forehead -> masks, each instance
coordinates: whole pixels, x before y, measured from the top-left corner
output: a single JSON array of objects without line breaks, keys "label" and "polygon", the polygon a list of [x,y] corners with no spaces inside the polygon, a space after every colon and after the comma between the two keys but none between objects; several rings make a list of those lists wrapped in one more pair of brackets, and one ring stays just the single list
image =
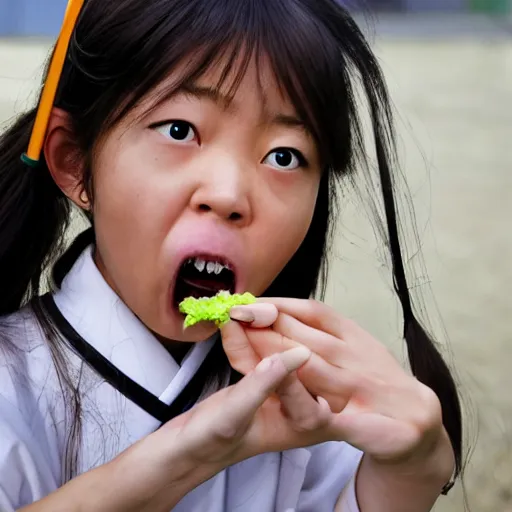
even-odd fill
[{"label": "forehead", "polygon": [[243,53],[236,56],[228,55],[214,61],[200,74],[190,72],[190,66],[189,62],[183,62],[173,70],[144,102],[149,108],[153,108],[165,101],[181,93],[189,93],[193,96],[213,100],[225,109],[233,112],[250,110],[262,116],[274,117],[278,115],[285,117],[295,118],[299,124],[295,109],[286,92],[279,82],[268,58],[264,55],[252,55],[248,59]]},{"label": "forehead", "polygon": [[197,84],[206,84],[214,87],[223,95],[235,101],[248,97],[256,98],[262,106],[286,106],[293,108],[289,99],[280,86],[269,60],[265,55],[253,56],[247,62],[243,62],[241,57],[234,61],[230,68],[226,59],[219,61],[216,66],[212,66],[197,80]]}]

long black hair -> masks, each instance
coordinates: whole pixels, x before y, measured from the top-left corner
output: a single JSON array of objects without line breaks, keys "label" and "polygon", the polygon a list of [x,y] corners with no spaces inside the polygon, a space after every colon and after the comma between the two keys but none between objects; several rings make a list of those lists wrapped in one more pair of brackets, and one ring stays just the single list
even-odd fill
[{"label": "long black hair", "polygon": [[[336,202],[340,184],[345,180],[367,179],[372,170],[366,155],[376,153],[380,198],[384,213],[385,243],[391,256],[395,289],[403,309],[404,333],[412,371],[417,378],[435,391],[442,405],[443,419],[456,455],[456,474],[462,469],[462,429],[461,410],[456,386],[448,368],[432,340],[415,316],[404,267],[394,191],[396,174],[393,119],[387,90],[381,69],[364,36],[346,9],[334,0],[145,0],[87,0],[74,32],[56,99],[56,105],[70,114],[77,142],[85,160],[90,162],[96,141],[128,113],[179,65],[183,72],[164,96],[185,83],[193,82],[213,66],[225,66],[218,87],[231,77],[230,90],[234,94],[253,56],[268,58],[280,87],[290,99],[316,141],[324,170],[312,224],[302,245],[267,291],[271,295],[307,298],[315,294],[322,297],[327,275],[327,257],[337,213]],[[63,237],[70,218],[70,204],[53,182],[45,161],[36,169],[28,169],[19,159],[26,147],[35,116],[33,109],[20,118],[0,138],[0,314],[8,314],[28,303],[37,304],[42,276],[63,254]],[[56,267],[53,281],[57,287],[83,246],[93,240],[91,233],[74,246],[74,255],[67,254]],[[362,116],[369,114],[374,148],[365,146]],[[86,166],[82,182],[94,202],[93,174],[90,166]],[[45,322],[43,311],[35,305],[40,321]],[[53,336],[49,335],[49,342],[58,354]],[[75,403],[78,422],[80,404]]]}]

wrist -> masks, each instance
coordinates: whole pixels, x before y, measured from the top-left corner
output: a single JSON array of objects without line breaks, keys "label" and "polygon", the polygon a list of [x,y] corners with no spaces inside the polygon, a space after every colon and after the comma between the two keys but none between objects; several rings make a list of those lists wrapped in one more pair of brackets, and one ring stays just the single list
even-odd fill
[{"label": "wrist", "polygon": [[[133,445],[110,462],[98,468],[92,472],[94,486],[98,491],[90,495],[90,501],[87,505],[86,510],[102,510],[130,512],[152,510],[160,510],[152,505],[167,485],[171,485],[180,481],[179,477],[172,474],[165,474],[160,456],[155,450],[153,441],[150,436]],[[109,498],[108,507],[104,502],[107,491]]]},{"label": "wrist", "polygon": [[238,461],[226,459],[210,461],[202,460],[200,456],[196,457],[194,451],[179,436],[179,428],[169,428],[172,424],[167,424],[156,432],[147,437],[140,449],[143,455],[138,456],[145,460],[140,463],[147,465],[145,461],[150,461],[151,468],[147,476],[148,480],[153,482],[151,486],[154,492],[152,500],[152,504],[147,511],[162,510],[166,512],[171,509],[187,494],[206,481]]},{"label": "wrist", "polygon": [[[168,512],[188,493],[223,469],[207,465],[197,466],[173,438],[173,433],[168,430],[164,436],[161,429],[135,444],[109,463],[92,471],[94,492],[90,493],[90,501],[87,505],[86,510],[104,510],[124,512]],[[108,495],[108,506],[104,501]]]},{"label": "wrist", "polygon": [[397,461],[385,461],[376,459],[367,454],[363,458],[356,477],[356,494],[360,510],[366,512],[425,512],[431,510],[437,500],[442,493],[443,488],[451,478],[454,466],[454,460],[453,451],[448,437],[444,429],[441,435],[431,443],[411,456]]},{"label": "wrist", "polygon": [[453,475],[455,466],[455,461],[452,446],[447,433],[443,427],[436,440],[430,444],[427,448],[416,454],[408,458],[398,461],[382,461],[373,459],[371,456],[367,457],[366,464],[371,465],[374,471],[383,475],[391,479],[398,479],[403,481],[407,485],[416,482],[425,486],[431,486],[442,489],[451,479]]}]

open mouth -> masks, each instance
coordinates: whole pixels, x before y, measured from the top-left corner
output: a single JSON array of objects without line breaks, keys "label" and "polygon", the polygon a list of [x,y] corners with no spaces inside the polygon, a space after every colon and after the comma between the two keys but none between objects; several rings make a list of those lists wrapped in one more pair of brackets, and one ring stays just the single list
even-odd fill
[{"label": "open mouth", "polygon": [[173,298],[174,306],[177,307],[185,298],[190,297],[200,298],[205,297],[211,297],[223,290],[234,293],[236,286],[236,275],[232,265],[223,259],[215,256],[207,255],[201,255],[186,259],[179,268],[176,279]]}]

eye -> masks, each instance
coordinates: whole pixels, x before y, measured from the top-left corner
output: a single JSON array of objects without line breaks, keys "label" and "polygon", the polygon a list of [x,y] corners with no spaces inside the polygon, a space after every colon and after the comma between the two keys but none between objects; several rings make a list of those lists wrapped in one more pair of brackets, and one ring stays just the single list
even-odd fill
[{"label": "eye", "polygon": [[278,169],[287,170],[294,170],[300,167],[307,167],[307,162],[303,155],[298,150],[287,148],[278,148],[270,153],[263,162]]},{"label": "eye", "polygon": [[185,121],[178,120],[169,122],[161,123],[152,126],[155,130],[171,140],[178,142],[188,142],[192,141],[196,137],[196,133],[194,127],[189,123]]}]

